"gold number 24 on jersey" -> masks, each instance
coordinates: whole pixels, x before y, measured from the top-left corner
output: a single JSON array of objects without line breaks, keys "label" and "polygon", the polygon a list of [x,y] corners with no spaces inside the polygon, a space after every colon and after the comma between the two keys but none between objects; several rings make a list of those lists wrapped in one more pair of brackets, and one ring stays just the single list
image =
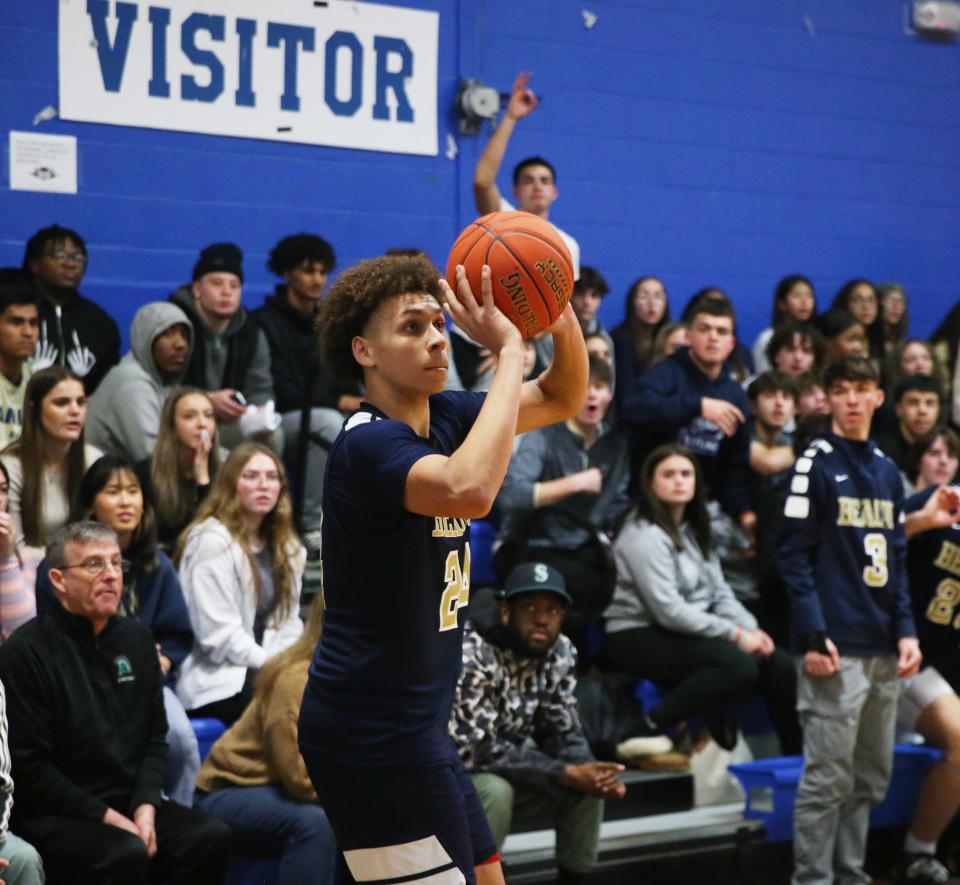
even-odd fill
[{"label": "gold number 24 on jersey", "polygon": [[457,628],[459,609],[465,607],[469,603],[471,558],[469,543],[464,546],[463,566],[460,565],[459,551],[455,550],[450,551],[446,559],[444,580],[446,584],[441,600],[439,612],[439,633]]}]

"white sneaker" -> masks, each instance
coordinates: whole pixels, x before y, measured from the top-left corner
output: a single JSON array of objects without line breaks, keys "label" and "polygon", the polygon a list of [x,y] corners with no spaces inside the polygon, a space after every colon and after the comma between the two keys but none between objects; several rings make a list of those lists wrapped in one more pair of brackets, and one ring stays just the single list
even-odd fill
[{"label": "white sneaker", "polygon": [[618,759],[628,762],[641,757],[668,753],[673,750],[673,743],[670,738],[665,735],[657,735],[653,736],[629,738],[616,746],[616,754]]}]

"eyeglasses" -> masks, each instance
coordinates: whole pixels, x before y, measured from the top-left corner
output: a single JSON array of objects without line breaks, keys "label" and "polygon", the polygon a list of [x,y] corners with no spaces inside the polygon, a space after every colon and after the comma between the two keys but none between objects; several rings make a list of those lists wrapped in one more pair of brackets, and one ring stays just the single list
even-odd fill
[{"label": "eyeglasses", "polygon": [[74,569],[80,569],[91,579],[99,577],[102,574],[109,568],[114,571],[125,575],[131,569],[131,564],[128,560],[122,559],[113,559],[109,560],[97,558],[91,558],[79,564],[60,566],[59,570],[64,571]]},{"label": "eyeglasses", "polygon": [[77,252],[68,252],[64,250],[56,250],[45,255],[58,262],[63,263],[70,262],[85,265],[88,259],[85,254]]}]

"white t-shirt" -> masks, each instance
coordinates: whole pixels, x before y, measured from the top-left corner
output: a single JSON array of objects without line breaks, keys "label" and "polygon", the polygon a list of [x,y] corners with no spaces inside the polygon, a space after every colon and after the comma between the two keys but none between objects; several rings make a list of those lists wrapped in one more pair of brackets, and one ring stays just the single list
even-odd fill
[{"label": "white t-shirt", "polygon": [[[580,276],[580,248],[578,242],[569,234],[554,224],[553,226],[566,244],[571,256],[573,267],[574,279],[578,280]],[[501,196],[500,207],[500,211],[515,211],[516,207],[510,203],[507,199]]]}]

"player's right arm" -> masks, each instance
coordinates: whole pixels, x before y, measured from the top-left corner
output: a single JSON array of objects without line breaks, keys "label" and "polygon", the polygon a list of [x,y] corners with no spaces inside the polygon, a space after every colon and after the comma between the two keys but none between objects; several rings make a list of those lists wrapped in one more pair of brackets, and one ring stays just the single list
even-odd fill
[{"label": "player's right arm", "polygon": [[505,113],[483,151],[475,169],[473,185],[476,206],[480,216],[500,210],[501,196],[496,181],[509,141],[517,121],[529,114],[538,104],[537,96],[527,86],[532,74],[522,71],[515,80],[511,96]]},{"label": "player's right arm", "polygon": [[458,449],[451,456],[427,455],[414,463],[407,476],[404,492],[404,508],[414,513],[464,518],[480,518],[488,513],[502,484],[510,460],[520,405],[524,356],[524,347],[519,331],[496,306],[492,293],[489,268],[484,266],[482,278],[482,303],[478,305],[461,266],[457,270],[458,290],[455,295],[444,279],[440,283],[445,292],[448,310],[459,328],[498,357],[497,368],[483,405],[471,429]]}]

